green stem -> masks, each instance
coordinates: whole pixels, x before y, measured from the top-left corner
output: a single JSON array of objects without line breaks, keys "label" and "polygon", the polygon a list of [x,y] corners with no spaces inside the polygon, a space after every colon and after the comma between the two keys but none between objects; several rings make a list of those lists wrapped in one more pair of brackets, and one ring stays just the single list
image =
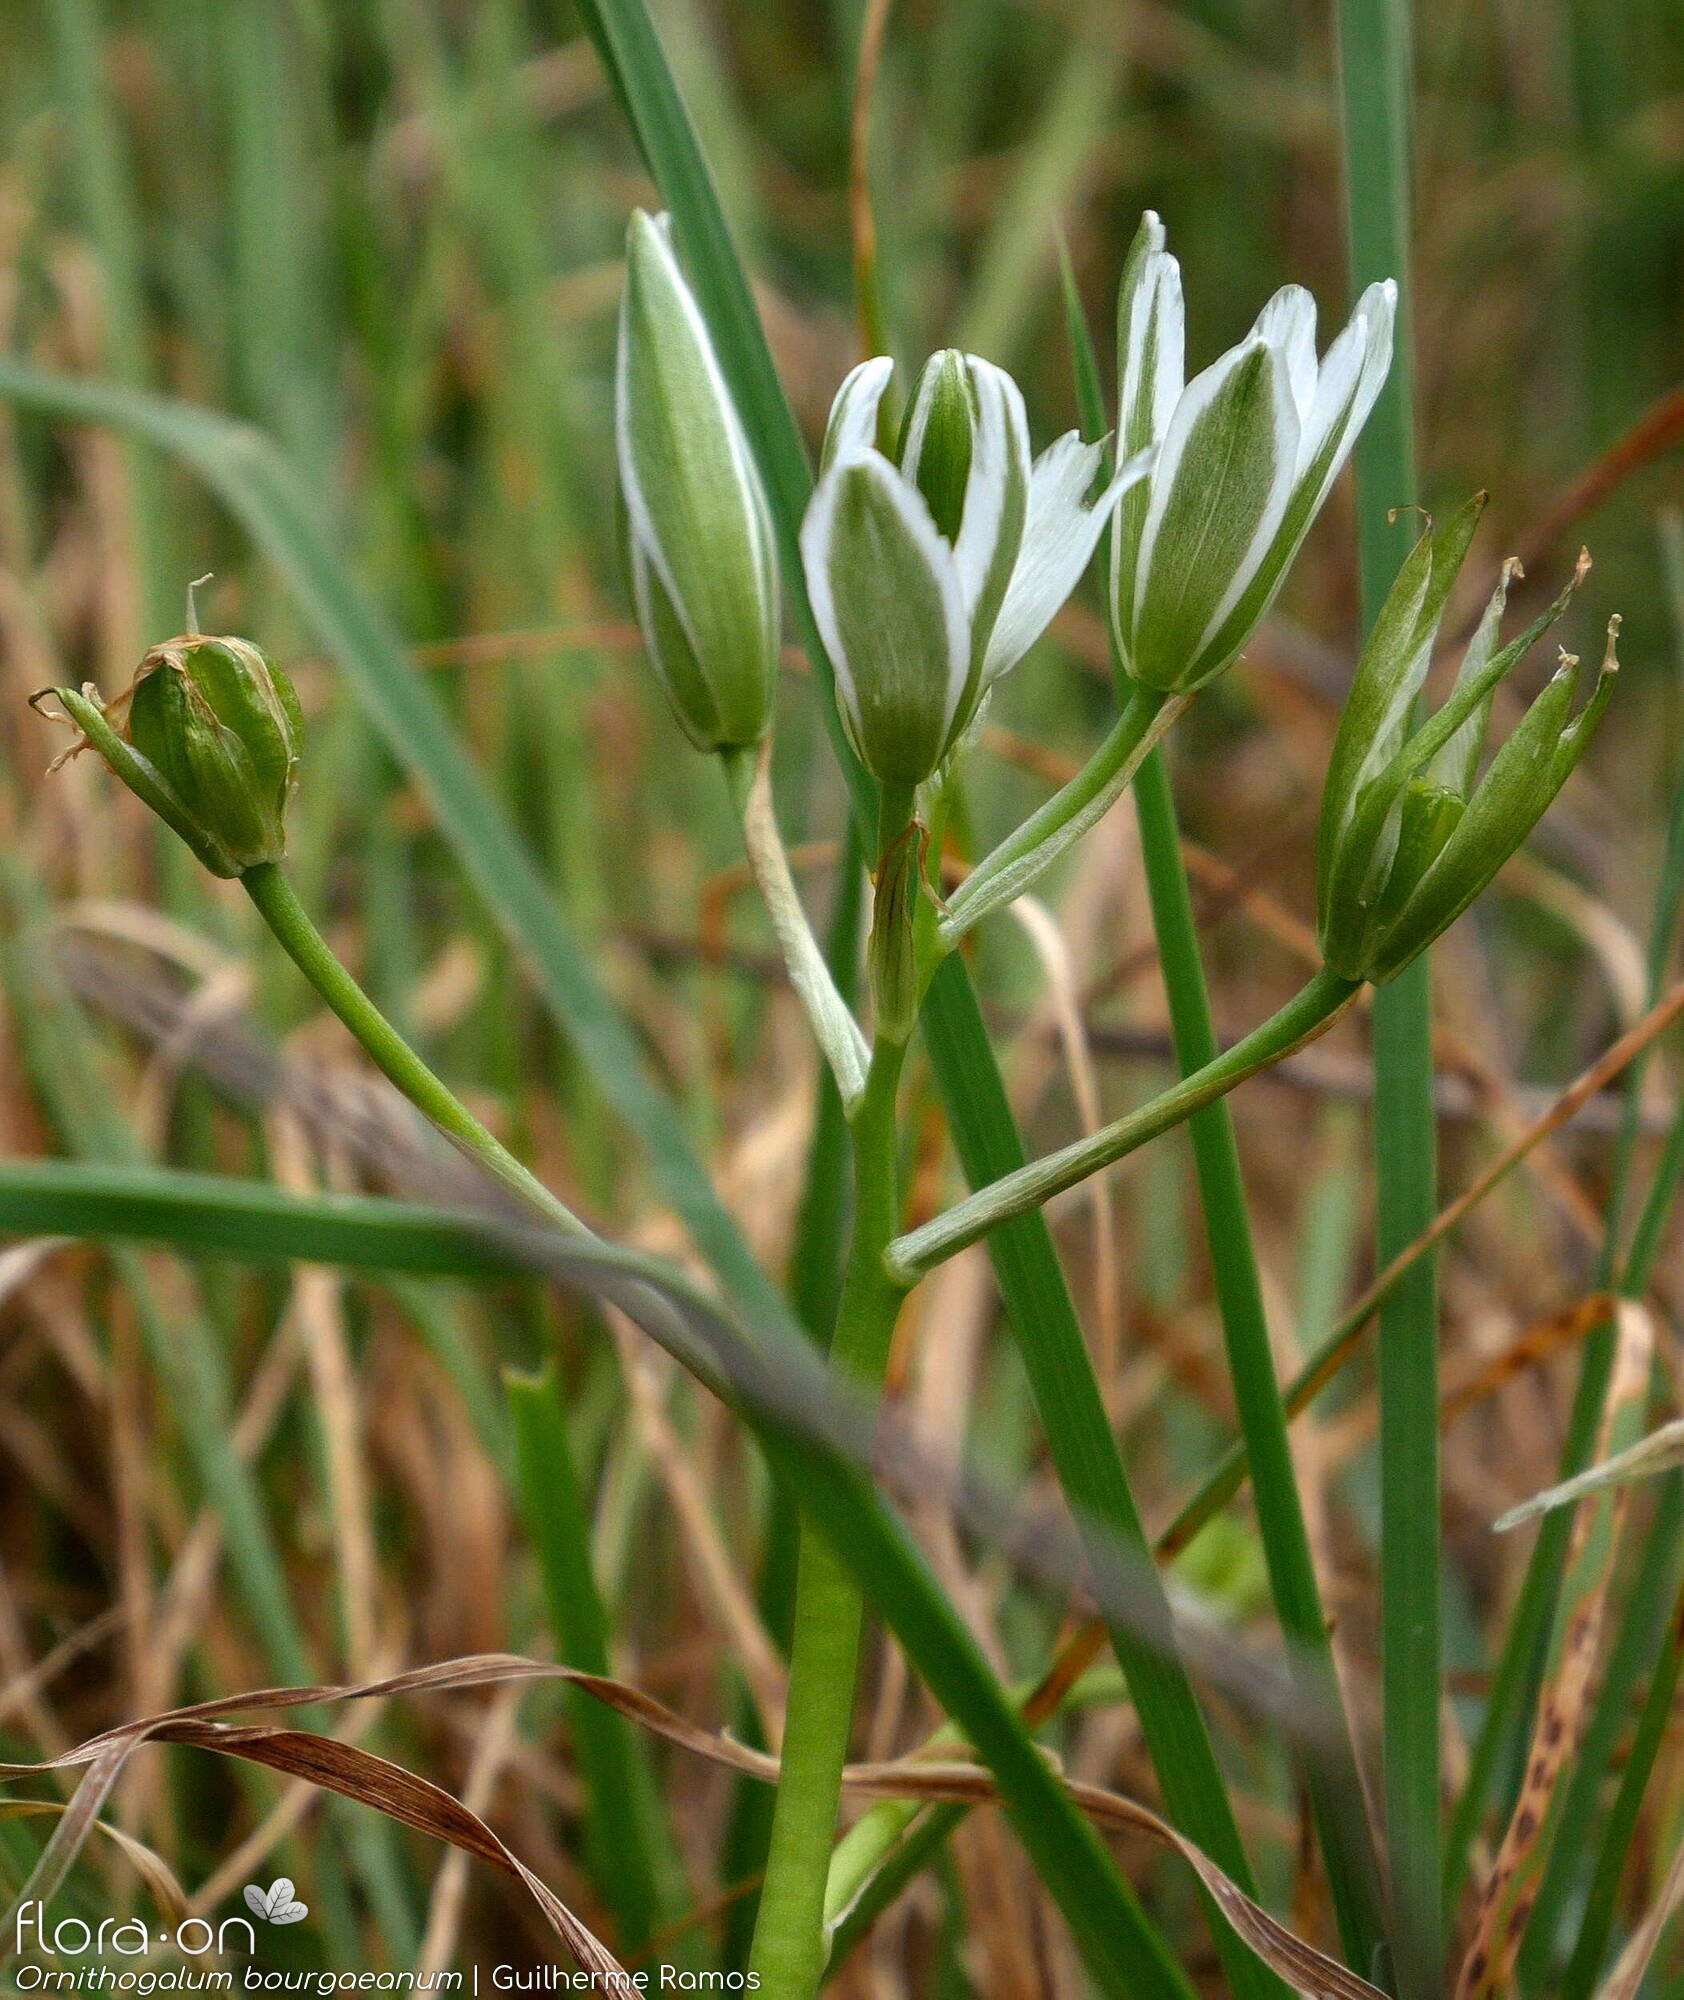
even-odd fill
[{"label": "green stem", "polygon": [[1186,706],[1188,697],[1167,698],[1163,693],[1134,685],[1111,731],[1076,776],[977,865],[955,893],[937,930],[941,948],[949,951],[985,916],[1016,898],[1099,821],[1127,787],[1141,763]]},{"label": "green stem", "polygon": [[467,1110],[391,1026],[327,945],[277,865],[264,864],[247,871],[240,881],[287,955],[389,1080],[466,1155],[482,1166],[504,1186],[572,1235],[589,1234],[585,1225]]},{"label": "green stem", "polygon": [[[586,1226],[479,1122],[406,1043],[338,960],[276,864],[263,864],[240,878],[254,905],[294,964],[391,1082],[459,1148],[510,1191],[572,1237],[591,1235]],[[578,1564],[589,1561],[582,1538],[565,1530],[580,1517],[581,1502],[567,1462],[557,1456],[559,1410],[544,1410],[545,1380],[523,1386],[510,1377],[510,1407],[514,1420],[522,1499],[547,1583],[566,1570],[567,1585],[551,1589],[551,1609],[563,1654],[580,1654],[579,1665],[606,1672],[604,1626],[593,1583],[583,1592]],[[637,1802],[635,1774],[641,1753],[622,1728],[603,1730],[600,1717],[588,1715],[580,1732],[581,1753],[591,1781],[595,1855],[629,1942],[648,1938],[655,1922],[659,1894],[649,1863],[649,1799]]]},{"label": "green stem", "polygon": [[721,761],[741,826],[745,852],[795,992],[806,1013],[815,1038],[834,1075],[846,1108],[852,1109],[864,1087],[868,1056],[865,1040],[814,937],[792,875],[776,819],[770,780],[770,739],[756,748],[723,751]]},{"label": "green stem", "polygon": [[[816,1990],[825,1960],[824,1899],[852,1719],[862,1618],[862,1594],[828,1542],[804,1521],[801,1538],[781,1773],[750,1969],[772,2000],[801,2000]],[[896,1095],[905,1046],[879,1040],[853,1121],[855,1221],[831,1351],[832,1364],[840,1373],[874,1386],[881,1382],[903,1289],[887,1276],[882,1256],[900,1218]]]},{"label": "green stem", "polygon": [[[1296,1479],[1271,1346],[1237,1143],[1229,1107],[1219,1100],[1190,1116],[1189,1128],[1229,1366],[1276,1610],[1313,1712],[1328,1718],[1326,1739],[1306,1753],[1305,1777],[1348,1965],[1369,1969],[1385,1941],[1380,1870],[1367,1817],[1362,1781],[1340,1691]],[[1135,787],[1147,880],[1178,1062],[1184,1074],[1195,1075],[1220,1059],[1171,789],[1163,758],[1155,753],[1142,766]]]},{"label": "green stem", "polygon": [[[1440,1885],[1441,1532],[1438,1469],[1437,1289],[1434,1259],[1425,1256],[1411,1269],[1381,1309],[1379,1336],[1381,1508],[1380,1578],[1386,1820],[1391,1868],[1397,1990],[1404,2000],[1429,2000],[1443,1985],[1443,1910]],[[1411,0],[1340,0],[1339,19],[1347,221],[1353,290],[1379,278],[1394,277],[1399,285],[1393,368],[1355,452],[1363,622],[1372,623],[1400,560],[1406,533],[1395,512],[1415,499],[1410,266]],[[1432,1098],[1430,969],[1425,955],[1376,995],[1374,1014],[1376,1209],[1377,1254],[1383,1264],[1430,1225],[1436,1209],[1436,1131]]]},{"label": "green stem", "polygon": [[1107,1167],[1220,1098],[1256,1072],[1275,1063],[1327,1030],[1361,987],[1324,969],[1276,1014],[1218,1058],[1145,1105],[1087,1137],[988,1184],[962,1202],[889,1245],[887,1259],[891,1274],[907,1284],[1006,1222],[1044,1205],[1056,1194]]},{"label": "green stem", "polygon": [[[836,1317],[849,1225],[850,1132],[840,1092],[829,1072],[818,1078],[818,1099],[786,1278],[796,1317],[816,1346],[827,1345]],[[764,1533],[757,1601],[765,1624],[780,1646],[786,1646],[792,1622],[800,1527],[797,1499],[786,1486],[773,1481]],[[845,824],[836,898],[826,945],[826,959],[845,1003],[852,1004],[858,980],[866,876],[858,821],[850,815]],[[758,1780],[743,1778],[722,1847],[720,1880],[734,1882],[763,1878],[776,1795]],[[758,1888],[734,1901],[724,1927],[719,1963],[726,1972],[745,1971],[760,1903]],[[737,1733],[756,1748],[768,1748],[754,1704],[744,1689],[738,1700]]]}]

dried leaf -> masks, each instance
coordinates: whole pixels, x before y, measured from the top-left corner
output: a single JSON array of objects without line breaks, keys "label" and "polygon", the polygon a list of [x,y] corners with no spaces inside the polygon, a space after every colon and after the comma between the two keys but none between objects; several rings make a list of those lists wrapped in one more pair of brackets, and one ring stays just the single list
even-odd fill
[{"label": "dried leaf", "polygon": [[[478,1816],[430,1781],[339,1740],[274,1725],[231,1726],[220,1719],[230,1714],[539,1680],[575,1684],[649,1732],[699,1756],[764,1782],[777,1782],[778,1759],[695,1726],[631,1684],[513,1655],[487,1654],[442,1662],[369,1683],[260,1690],[192,1705],[110,1729],[43,1763],[0,1765],[0,1777],[32,1776],[85,1765],[87,1773],[19,1898],[47,1900],[71,1865],[129,1755],[148,1742],[180,1743],[259,1763],[370,1805],[402,1823],[484,1859],[523,1881],[583,1969],[618,1974],[617,1961]],[[1254,1902],[1193,1843],[1137,1801],[1095,1786],[1069,1782],[1070,1796],[1096,1826],[1143,1833],[1186,1860],[1245,1944],[1306,2000],[1385,2000],[1378,1989],[1301,1940]],[[910,1760],[848,1766],[843,1783],[858,1795],[933,1802],[987,1803],[998,1796],[992,1774],[967,1762]]]},{"label": "dried leaf", "polygon": [[1494,1524],[1496,1532],[1506,1531],[1538,1515],[1573,1502],[1591,1492],[1655,1476],[1684,1463],[1684,1418],[1664,1424],[1626,1449],[1554,1487],[1548,1488],[1505,1513]]},{"label": "dried leaf", "polygon": [[[191,1913],[187,1895],[169,1864],[155,1851],[122,1828],[96,1820],[94,1829],[111,1841],[133,1867],[147,1887],[159,1911],[177,1925]],[[32,1799],[0,1799],[0,1820],[51,1815],[59,1818],[70,1809],[63,1801]]]}]

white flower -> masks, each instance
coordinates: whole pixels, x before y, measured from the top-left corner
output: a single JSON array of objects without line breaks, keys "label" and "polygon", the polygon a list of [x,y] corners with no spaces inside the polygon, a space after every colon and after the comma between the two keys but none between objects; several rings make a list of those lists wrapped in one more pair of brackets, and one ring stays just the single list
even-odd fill
[{"label": "white flower", "polygon": [[884,356],[862,363],[844,381],[833,404],[820,478],[802,528],[801,547],[814,615],[835,669],[839,702],[850,738],[866,766],[885,782],[915,786],[938,768],[971,724],[992,684],[1024,656],[1076,585],[1119,498],[1145,476],[1151,453],[1138,454],[1088,503],[1104,450],[1069,433],[1031,463],[1024,400],[1009,374],[977,357],[944,350],[924,366],[895,456],[877,448],[878,418],[894,364]]},{"label": "white flower", "polygon": [[1287,286],[1270,299],[1247,338],[1184,386],[1184,309],[1178,262],[1163,249],[1164,231],[1156,214],[1147,213],[1125,266],[1119,300],[1119,451],[1159,446],[1148,487],[1135,493],[1120,512],[1112,546],[1112,618],[1119,649],[1128,672],[1146,686],[1185,693],[1209,681],[1233,662],[1268,609],[1380,392],[1391,358],[1397,287],[1390,280],[1370,286],[1319,364],[1315,354],[1315,304],[1303,287]]},{"label": "white flower", "polygon": [[780,627],[777,567],[769,514],[750,448],[702,318],[671,248],[669,219],[639,212],[629,227],[616,368],[616,441],[625,506],[632,591],[648,649],[681,725],[699,748],[753,745],[769,726]]}]

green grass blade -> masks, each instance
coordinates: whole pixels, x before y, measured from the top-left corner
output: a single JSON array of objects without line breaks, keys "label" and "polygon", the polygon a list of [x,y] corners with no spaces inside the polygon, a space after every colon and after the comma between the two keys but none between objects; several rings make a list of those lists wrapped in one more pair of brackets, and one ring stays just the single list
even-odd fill
[{"label": "green grass blade", "polygon": [[[1384,1778],[1398,1989],[1404,2000],[1429,2000],[1442,1986],[1440,1701],[1442,1665],[1436,1265],[1428,1256],[1419,1261],[1381,1309],[1379,1331]],[[1415,498],[1410,262],[1411,0],[1341,0],[1339,20],[1347,215],[1353,292],[1379,277],[1396,277],[1399,292],[1394,365],[1355,452],[1364,623],[1376,614],[1403,552],[1407,528],[1390,517]],[[1425,955],[1375,997],[1373,1034],[1375,1071],[1376,1254],[1382,1265],[1430,1224],[1435,1212],[1437,1183],[1429,961]]]},{"label": "green grass blade", "polygon": [[470,1216],[380,1198],[333,1194],[295,1195],[263,1182],[120,1163],[29,1159],[0,1161],[0,1233],[62,1235],[169,1245],[188,1254],[266,1260],[293,1259],[384,1273],[488,1279],[506,1277],[518,1266],[484,1235],[483,1224]]},{"label": "green grass blade", "polygon": [[[540,1572],[557,1658],[590,1674],[611,1675],[608,1620],[592,1566],[590,1516],[575,1468],[574,1449],[553,1360],[535,1372],[506,1369],[504,1379],[515,1444],[517,1497]],[[682,1886],[676,1858],[665,1838],[647,1741],[624,1716],[571,1687],[565,1694],[572,1744],[586,1788],[586,1850],[599,1892],[616,1917],[621,1950],[635,1955],[651,1943],[662,1923],[680,1914],[672,1893]]]},{"label": "green grass blade", "polygon": [[[100,8],[91,0],[50,0],[47,12],[56,63],[59,97],[68,130],[71,177],[75,200],[98,261],[104,349],[112,375],[127,388],[144,389],[152,378],[146,322],[143,231],[136,201],[136,177],[115,118],[104,66],[108,54]],[[151,618],[171,616],[177,600],[176,588],[163,589],[166,512],[158,462],[144,446],[131,442],[125,454],[129,493],[128,525],[136,540],[136,561]]]},{"label": "green grass blade", "polygon": [[[1328,1740],[1305,1774],[1347,1962],[1366,1974],[1385,1942],[1380,1870],[1367,1817],[1363,1786],[1341,1697],[1289,1446],[1284,1408],[1275,1372],[1231,1109],[1219,1101],[1188,1122],[1230,1372],[1277,1616],[1283,1633],[1295,1646],[1314,1699],[1331,1720]],[[1196,924],[1163,754],[1155,751],[1136,778],[1135,789],[1144,858],[1179,1068],[1187,1075],[1220,1053],[1198,953]]]},{"label": "green grass blade", "polygon": [[426,797],[463,867],[602,1092],[646,1147],[652,1173],[726,1287],[758,1324],[786,1322],[783,1304],[694,1156],[674,1107],[648,1074],[643,1054],[598,980],[521,841],[463,750],[434,692],[412,671],[385,620],[341,567],[322,527],[323,514],[289,464],[260,432],[188,405],[100,385],[66,381],[11,362],[0,362],[0,395],[59,420],[113,424],[141,435],[191,464],[246,526],[289,585],[300,609],[397,758]]}]

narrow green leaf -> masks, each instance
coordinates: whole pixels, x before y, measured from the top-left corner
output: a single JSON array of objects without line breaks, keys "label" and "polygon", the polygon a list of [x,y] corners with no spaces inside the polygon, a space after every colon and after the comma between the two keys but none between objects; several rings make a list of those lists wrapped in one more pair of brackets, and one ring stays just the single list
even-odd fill
[{"label": "narrow green leaf", "polygon": [[[1439,1490],[1436,1266],[1424,1256],[1388,1298],[1380,1322],[1381,1596],[1384,1791],[1397,1983],[1401,2000],[1438,2000],[1444,1971],[1440,1854],[1441,1535]],[[1398,282],[1394,365],[1356,450],[1358,532],[1365,625],[1373,627],[1404,550],[1395,510],[1412,503],[1415,489],[1410,234],[1411,0],[1341,0],[1338,14],[1347,222],[1353,290],[1391,277]],[[1377,994],[1374,1009],[1376,1254],[1382,1265],[1431,1224],[1437,1195],[1430,972],[1426,955]]]},{"label": "narrow green leaf", "polygon": [[47,1159],[0,1160],[0,1234],[61,1235],[166,1244],[189,1254],[240,1258],[291,1259],[414,1276],[505,1277],[520,1266],[486,1237],[482,1223],[474,1217],[380,1198],[332,1194],[295,1195],[263,1182],[142,1166]]},{"label": "narrow green leaf", "polygon": [[[518,1500],[538,1563],[557,1656],[563,1663],[603,1677],[612,1674],[608,1622],[592,1566],[591,1517],[579,1480],[561,1387],[552,1360],[535,1372],[505,1370],[504,1382],[515,1442]],[[586,1788],[587,1849],[598,1891],[615,1914],[620,1948],[632,1954],[648,1947],[661,1924],[682,1913],[675,1894],[665,1894],[658,1870],[664,1862],[665,1890],[682,1892],[676,1854],[668,1851],[647,1741],[624,1716],[575,1687],[566,1691],[571,1744]]]}]

